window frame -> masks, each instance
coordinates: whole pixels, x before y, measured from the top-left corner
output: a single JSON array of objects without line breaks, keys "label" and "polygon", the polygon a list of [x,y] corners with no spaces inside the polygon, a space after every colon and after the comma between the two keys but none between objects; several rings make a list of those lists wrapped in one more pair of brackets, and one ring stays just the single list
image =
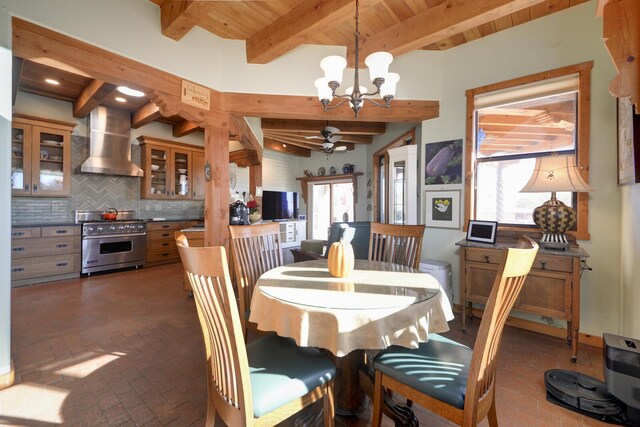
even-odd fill
[{"label": "window frame", "polygon": [[[581,63],[513,79],[468,90],[465,93],[467,98],[466,115],[465,168],[466,172],[464,189],[465,195],[464,203],[465,207],[463,228],[466,232],[469,220],[475,220],[476,177],[475,136],[474,122],[475,112],[475,97],[481,94],[508,89],[518,86],[574,74],[578,75],[577,131],[576,158],[577,165],[584,180],[589,183],[589,152],[590,130],[590,104],[591,70],[593,66],[593,61]],[[579,240],[590,240],[588,225],[588,193],[578,193],[576,209],[577,213],[577,220],[576,229],[566,232]],[[499,224],[500,230],[531,234],[540,230],[537,226]]]}]

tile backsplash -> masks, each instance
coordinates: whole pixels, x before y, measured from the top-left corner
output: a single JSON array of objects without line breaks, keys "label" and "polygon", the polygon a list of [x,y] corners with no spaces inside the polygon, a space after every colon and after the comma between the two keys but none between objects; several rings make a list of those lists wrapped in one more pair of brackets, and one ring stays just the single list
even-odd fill
[{"label": "tile backsplash", "polygon": [[[139,199],[141,178],[80,173],[76,173],[77,167],[87,158],[88,138],[80,135],[73,134],[71,150],[72,155],[71,162],[72,175],[71,180],[71,193],[70,198],[12,197],[12,224],[16,225],[34,223],[50,223],[73,222],[75,210],[105,210],[111,207],[126,210],[135,210],[139,218],[146,219],[158,217],[171,218],[199,218],[203,215],[204,202],[184,200],[177,201],[149,200]],[[132,159],[136,164],[140,165],[140,146],[132,145]]]}]

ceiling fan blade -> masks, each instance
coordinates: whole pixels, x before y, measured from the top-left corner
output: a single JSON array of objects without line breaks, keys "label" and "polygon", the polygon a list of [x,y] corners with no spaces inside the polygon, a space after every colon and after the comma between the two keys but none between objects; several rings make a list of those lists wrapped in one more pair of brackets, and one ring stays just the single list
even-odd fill
[{"label": "ceiling fan blade", "polygon": [[330,142],[334,143],[339,141],[343,138],[342,137],[341,135],[333,135],[327,139]]},{"label": "ceiling fan blade", "polygon": [[315,135],[311,136],[305,136],[304,139],[324,139],[323,137]]},{"label": "ceiling fan blade", "polygon": [[345,146],[336,146],[338,147],[334,147],[334,151],[346,151],[347,149],[347,147]]},{"label": "ceiling fan blade", "polygon": [[324,129],[324,131],[331,133],[329,134],[334,134],[340,132],[340,129],[330,126],[326,126]]}]

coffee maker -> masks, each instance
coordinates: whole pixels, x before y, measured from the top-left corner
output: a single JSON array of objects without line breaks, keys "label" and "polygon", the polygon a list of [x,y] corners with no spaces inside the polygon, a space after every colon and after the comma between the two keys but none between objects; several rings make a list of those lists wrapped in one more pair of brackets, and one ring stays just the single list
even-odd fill
[{"label": "coffee maker", "polygon": [[229,225],[249,225],[249,210],[245,204],[242,201],[238,200],[231,204],[230,203],[229,212]]}]

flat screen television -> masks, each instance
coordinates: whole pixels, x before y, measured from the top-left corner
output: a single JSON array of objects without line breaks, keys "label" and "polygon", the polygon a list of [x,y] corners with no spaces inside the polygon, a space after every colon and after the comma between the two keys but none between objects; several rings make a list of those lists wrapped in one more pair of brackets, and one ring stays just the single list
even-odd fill
[{"label": "flat screen television", "polygon": [[262,220],[288,220],[297,218],[298,210],[298,192],[274,191],[270,191],[264,190],[262,197]]}]

